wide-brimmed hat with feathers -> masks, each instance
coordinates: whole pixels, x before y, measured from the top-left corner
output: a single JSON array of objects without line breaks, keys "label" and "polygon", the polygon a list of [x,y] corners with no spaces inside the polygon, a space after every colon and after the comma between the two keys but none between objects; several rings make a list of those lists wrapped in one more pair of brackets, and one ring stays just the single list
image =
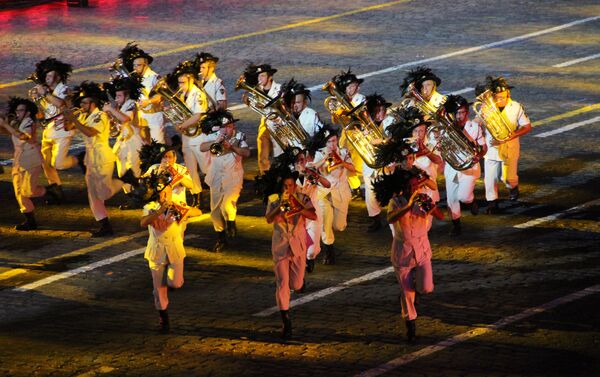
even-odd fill
[{"label": "wide-brimmed hat with feathers", "polygon": [[129,42],[121,51],[119,55],[128,71],[131,72],[133,71],[133,61],[138,58],[145,58],[150,65],[153,61],[153,57],[140,48],[138,46],[135,42]]},{"label": "wide-brimmed hat with feathers", "polygon": [[306,149],[310,155],[314,156],[317,151],[325,147],[328,139],[334,136],[340,136],[340,128],[334,128],[330,123],[324,123],[322,127],[317,130],[312,137],[310,137],[306,146]]},{"label": "wide-brimmed hat with feathers", "polygon": [[219,60],[219,58],[209,53],[205,52],[200,52],[195,55],[194,62],[198,69],[199,69],[200,65],[206,62],[211,61],[215,62],[216,64]]},{"label": "wide-brimmed hat with feathers", "polygon": [[411,83],[415,83],[414,84],[417,90],[420,90],[424,81],[431,80],[435,82],[438,87],[441,85],[441,79],[429,68],[423,66],[419,66],[414,69],[408,72],[400,86],[400,89],[404,95],[406,90]]},{"label": "wide-brimmed hat with feathers", "polygon": [[249,86],[254,87],[258,84],[258,75],[257,70],[258,66],[253,63],[249,63],[245,68],[242,74],[244,78],[245,83]]},{"label": "wide-brimmed hat with feathers", "polygon": [[351,72],[351,68],[349,68],[348,71],[343,71],[339,74],[333,77],[332,80],[338,89],[345,91],[347,86],[354,82],[358,83],[360,85],[365,80],[359,78],[353,73]]},{"label": "wide-brimmed hat with feathers", "polygon": [[509,90],[513,88],[513,86],[510,86],[504,77],[497,77],[495,78],[491,76],[487,76],[486,78],[485,85],[486,89],[491,91],[493,93],[498,93]]},{"label": "wide-brimmed hat with feathers", "polygon": [[231,123],[239,122],[239,119],[234,118],[233,114],[226,110],[216,110],[207,112],[202,118],[200,122],[202,133],[206,134],[210,134],[217,131],[221,128]]},{"label": "wide-brimmed hat with feathers", "polygon": [[35,118],[35,116],[38,111],[37,107],[34,102],[28,99],[19,97],[10,97],[8,104],[8,114],[16,114],[16,110],[19,105],[26,105],[26,111],[30,113],[30,118]]},{"label": "wide-brimmed hat with feathers", "polygon": [[108,90],[111,96],[115,97],[117,91],[129,91],[129,96],[132,100],[137,101],[141,97],[143,88],[142,80],[141,76],[134,72],[130,77],[121,77],[114,79],[110,82],[104,84],[103,86],[105,90]]},{"label": "wide-brimmed hat with feathers", "polygon": [[398,167],[391,173],[387,173],[381,174],[372,179],[373,191],[378,202],[383,206],[387,206],[394,194],[399,194],[408,199],[412,193],[411,190],[411,182],[427,177],[427,174],[421,169],[414,167],[409,170],[402,169]]},{"label": "wide-brimmed hat with feathers", "polygon": [[177,77],[184,74],[190,74],[196,77],[198,73],[198,70],[193,61],[186,60],[181,62],[173,69],[172,74],[173,76]]},{"label": "wide-brimmed hat with feathers", "polygon": [[97,107],[102,107],[103,104],[108,101],[106,93],[101,84],[95,82],[89,81],[84,81],[74,88],[72,98],[74,106],[79,107],[82,99],[86,98],[90,98],[95,103]]},{"label": "wide-brimmed hat with feathers", "polygon": [[414,128],[421,125],[427,126],[431,123],[424,120],[423,115],[417,108],[412,107],[393,110],[391,115],[395,122],[387,127],[386,131],[390,137],[384,143],[380,144],[375,147],[375,159],[377,164],[381,166],[386,166],[393,163],[399,163],[406,159],[409,154],[416,153],[418,149],[412,135]]},{"label": "wide-brimmed hat with feathers", "polygon": [[377,93],[372,93],[374,94],[367,95],[365,101],[366,107],[368,112],[372,115],[378,106],[383,106],[387,109],[388,108],[392,105],[391,103],[386,101],[383,96]]},{"label": "wide-brimmed hat with feathers", "polygon": [[281,193],[284,179],[293,178],[295,182],[299,175],[299,173],[294,170],[294,165],[297,155],[302,151],[298,148],[291,148],[286,148],[283,153],[276,157],[275,157],[270,169],[266,171],[261,175],[255,176],[255,192],[258,198],[262,198],[265,205],[271,195]]},{"label": "wide-brimmed hat with feathers", "polygon": [[310,102],[312,96],[310,95],[311,91],[303,84],[298,82],[293,78],[287,82],[282,85],[281,90],[283,94],[283,99],[287,106],[290,106],[296,95],[301,94],[305,96]]},{"label": "wide-brimmed hat with feathers", "polygon": [[172,181],[173,177],[169,171],[166,170],[162,172],[154,171],[149,174],[144,176],[139,179],[139,182],[127,196],[130,205],[135,208],[143,207],[146,203],[159,200],[160,194]]},{"label": "wide-brimmed hat with feathers", "polygon": [[448,114],[455,114],[461,107],[465,107],[468,109],[472,102],[467,101],[465,98],[459,95],[448,95],[445,102],[444,102],[443,106],[445,110]]},{"label": "wide-brimmed hat with feathers", "polygon": [[175,150],[175,147],[160,143],[153,139],[152,139],[151,143],[143,145],[140,150],[139,154],[141,165],[141,171],[146,172],[151,166],[156,164],[160,164],[164,154],[171,150]]},{"label": "wide-brimmed hat with feathers", "polygon": [[278,70],[274,68],[269,64],[259,64],[261,65],[256,65],[256,72],[257,76],[258,74],[266,72],[267,73],[271,76],[275,74]]},{"label": "wide-brimmed hat with feathers", "polygon": [[65,82],[69,76],[72,71],[72,66],[57,59],[52,57],[47,57],[47,58],[37,63],[35,72],[37,77],[41,82],[45,81],[46,74],[51,71],[56,71],[60,77],[60,81]]}]

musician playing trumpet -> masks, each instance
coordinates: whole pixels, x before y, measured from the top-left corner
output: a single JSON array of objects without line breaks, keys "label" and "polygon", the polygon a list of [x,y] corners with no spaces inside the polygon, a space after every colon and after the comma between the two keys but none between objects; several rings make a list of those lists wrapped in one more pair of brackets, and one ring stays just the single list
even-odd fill
[{"label": "musician playing trumpet", "polygon": [[[235,124],[236,120],[230,112],[226,111],[208,112],[202,121],[202,129],[206,135],[205,140],[200,146],[200,151],[210,153],[211,148],[215,149],[215,144],[220,144],[220,154],[211,156],[211,163],[206,176],[206,182],[210,187],[210,198],[211,218],[214,229],[218,233],[218,238],[213,249],[214,252],[221,252],[226,245],[228,238],[234,238],[237,234],[236,220],[237,210],[237,202],[242,188],[244,171],[242,159],[250,156],[250,150],[243,133],[237,131]],[[218,128],[218,132],[210,132]]]},{"label": "musician playing trumpet", "polygon": [[34,205],[31,198],[43,196],[46,192],[45,188],[39,185],[38,181],[42,168],[42,158],[39,144],[37,140],[35,116],[37,112],[37,107],[32,101],[22,98],[12,97],[9,102],[8,118],[0,115],[0,128],[4,128],[11,136],[14,149],[13,165],[11,173],[15,197],[19,205],[20,212],[25,216],[25,221],[14,228],[20,231],[27,231],[37,229],[37,225],[34,215]]},{"label": "musician playing trumpet", "polygon": [[512,202],[519,198],[519,178],[517,173],[520,154],[520,137],[530,132],[532,128],[531,123],[522,105],[511,99],[510,91],[513,87],[502,77],[495,77],[487,76],[485,88],[492,93],[494,102],[501,115],[508,121],[509,125],[513,127],[513,131],[508,139],[501,142],[495,139],[488,131],[486,135],[488,150],[485,156],[485,175],[484,180],[488,205],[487,213],[495,213],[499,210],[498,201],[498,182],[502,181],[509,190],[509,198]]},{"label": "musician playing trumpet", "polygon": [[350,186],[348,182],[348,173],[355,173],[356,171],[350,155],[346,149],[338,147],[338,134],[333,130],[328,127],[323,127],[322,132],[324,136],[325,143],[325,147],[316,152],[313,164],[314,168],[319,169],[330,183],[330,187],[318,186],[318,204],[322,213],[323,224],[321,237],[325,250],[324,264],[335,264],[336,258],[333,244],[335,240],[334,231],[344,231],[347,225],[347,216],[349,203],[351,200],[351,193]]}]

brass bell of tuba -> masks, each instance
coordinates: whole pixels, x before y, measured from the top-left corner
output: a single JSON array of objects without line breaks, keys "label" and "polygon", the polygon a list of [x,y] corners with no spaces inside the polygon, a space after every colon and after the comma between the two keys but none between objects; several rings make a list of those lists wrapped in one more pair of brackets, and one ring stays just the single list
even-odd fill
[{"label": "brass bell of tuba", "polygon": [[248,106],[254,111],[269,121],[266,125],[270,134],[282,149],[293,147],[306,148],[310,140],[310,136],[304,129],[300,123],[291,113],[286,107],[281,96],[272,98],[259,89],[247,84],[245,75],[243,73],[235,84],[235,91],[242,89],[249,93],[248,100]]},{"label": "brass bell of tuba", "polygon": [[341,123],[347,139],[368,166],[372,168],[380,168],[381,166],[376,163],[376,155],[375,157],[376,146],[384,141],[384,137],[383,133],[377,125],[373,122],[366,109],[366,102],[355,107],[347,100],[343,92],[339,90],[333,81],[329,81],[322,88],[323,91],[327,91],[331,95],[324,100],[325,107],[329,110],[335,119],[341,109],[345,115],[337,118]]},{"label": "brass bell of tuba", "polygon": [[490,90],[486,90],[477,97],[473,105],[473,109],[478,116],[483,120],[483,124],[493,138],[500,142],[508,140],[512,135],[515,129],[515,128],[506,117],[498,108],[495,103],[493,98],[493,94]]},{"label": "brass bell of tuba", "polygon": [[[156,93],[161,95],[164,101],[168,102],[170,106],[168,109],[163,110],[163,114],[171,123],[176,124],[182,123],[194,115],[184,102],[178,97],[178,92],[174,92],[169,86],[166,81],[166,78],[161,78],[152,89],[151,93]],[[192,137],[198,136],[201,132],[200,120],[197,123],[190,126],[182,132],[185,136]]]},{"label": "brass bell of tuba", "polygon": [[131,74],[124,65],[123,60],[119,58],[115,60],[115,61],[109,68],[109,72],[112,79],[122,78],[126,78],[130,77]]}]

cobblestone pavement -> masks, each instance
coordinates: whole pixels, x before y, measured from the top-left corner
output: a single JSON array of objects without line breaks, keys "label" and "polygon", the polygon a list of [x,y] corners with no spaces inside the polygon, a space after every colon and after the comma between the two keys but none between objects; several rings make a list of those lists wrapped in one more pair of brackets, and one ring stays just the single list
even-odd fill
[{"label": "cobblestone pavement", "polygon": [[[22,234],[11,229],[20,219],[7,171],[0,179],[0,376],[265,376],[344,376],[360,374],[403,356],[412,361],[387,371],[384,376],[591,376],[600,374],[600,301],[597,292],[543,310],[539,306],[600,283],[600,233],[598,121],[550,137],[536,137],[543,132],[600,116],[600,65],[593,59],[564,67],[553,66],[599,53],[600,25],[598,1],[510,1],[498,2],[372,1],[292,1],[214,2],[174,0],[149,2],[90,1],[91,9],[74,9],[54,3],[27,10],[0,12],[0,104],[11,95],[24,95],[29,85],[21,83],[37,61],[51,54],[78,67],[71,81],[107,80],[106,70],[97,67],[112,61],[125,43],[134,39],[156,56],[155,69],[162,73],[202,49],[220,56],[218,74],[225,80],[233,106],[240,100],[232,85],[248,62],[268,62],[280,70],[275,77],[281,82],[293,77],[315,87],[347,67],[366,76],[362,93],[378,92],[394,102],[401,100],[397,85],[411,65],[377,74],[372,72],[428,58],[439,57],[428,63],[443,79],[442,92],[471,88],[488,74],[504,74],[515,87],[512,96],[525,105],[536,128],[522,140],[520,201],[502,203],[505,212],[496,216],[463,214],[463,236],[450,238],[448,221],[435,222],[430,234],[434,255],[435,293],[419,298],[418,343],[405,344],[395,277],[389,271],[390,231],[366,234],[366,211],[363,201],[351,202],[348,229],[339,235],[335,245],[342,253],[336,266],[319,266],[307,278],[307,291],[301,298],[379,270],[379,275],[291,309],[296,338],[287,344],[279,340],[279,314],[262,317],[252,315],[275,305],[270,243],[271,230],[262,217],[265,208],[252,195],[252,179],[256,172],[256,156],[246,160],[246,184],[240,201],[239,236],[222,255],[208,252],[216,238],[208,220],[191,223],[187,229],[185,286],[171,295],[172,333],[157,335],[150,274],[140,254],[25,291],[14,289],[144,247],[146,239],[137,211],[118,211],[122,193],[109,200],[110,217],[118,231],[114,239],[92,240],[87,233],[95,224],[88,208],[83,178],[76,168],[63,174],[70,203],[59,208],[36,203],[40,230]],[[535,307],[531,315],[466,341],[441,343],[446,347],[425,357],[423,352],[454,336],[469,333]],[[258,117],[247,109],[234,111],[254,148]],[[508,39],[578,21],[582,23],[513,41]],[[0,134],[0,159],[11,156],[9,139]],[[523,229],[514,226],[559,213],[565,214]],[[324,116],[323,95],[316,89],[312,104]],[[482,182],[478,182],[476,195],[484,205]],[[466,49],[506,41],[474,50]]]}]

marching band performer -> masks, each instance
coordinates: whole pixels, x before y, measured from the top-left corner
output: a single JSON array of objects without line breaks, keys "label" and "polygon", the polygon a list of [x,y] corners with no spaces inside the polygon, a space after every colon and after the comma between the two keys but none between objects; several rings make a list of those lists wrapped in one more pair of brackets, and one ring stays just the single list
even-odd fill
[{"label": "marching band performer", "polygon": [[[270,168],[270,155],[276,156],[282,153],[280,146],[276,143],[270,135],[267,125],[268,120],[264,117],[261,117],[257,137],[258,162],[259,172],[262,173]],[[281,84],[275,82],[273,76],[277,71],[277,69],[273,68],[268,64],[255,65],[254,72],[257,76],[258,84],[257,83],[258,89],[265,93],[269,98],[274,98],[280,94],[281,88]]]},{"label": "marching band performer", "polygon": [[197,70],[192,61],[184,61],[176,67],[171,76],[177,79],[178,91],[181,99],[193,114],[192,116],[180,124],[174,125],[178,132],[182,133],[182,150],[185,164],[192,178],[194,184],[191,192],[193,199],[192,206],[199,207],[201,203],[201,199],[200,194],[202,190],[201,179],[200,174],[208,174],[211,158],[210,153],[204,153],[200,150],[200,146],[205,140],[207,136],[198,131],[195,135],[186,134],[186,130],[190,127],[200,129],[199,123],[202,115],[208,111],[208,101],[205,93],[195,85],[195,79]]},{"label": "marching band performer", "polygon": [[137,46],[139,45],[130,42],[122,50],[119,56],[128,72],[135,72],[142,77],[142,81],[143,89],[138,101],[139,108],[141,112],[141,117],[147,122],[149,133],[148,140],[143,134],[145,142],[149,142],[152,139],[160,143],[165,143],[165,128],[163,115],[160,106],[161,99],[159,95],[150,97],[150,93],[160,78],[158,74],[151,69],[150,65],[153,61],[153,57]]},{"label": "marching band performer", "polygon": [[280,311],[283,323],[282,334],[283,339],[290,339],[292,335],[292,324],[289,313],[290,289],[297,291],[302,291],[304,284],[305,266],[309,239],[305,222],[309,220],[316,220],[317,216],[310,197],[302,193],[297,186],[298,172],[292,172],[287,164],[275,165],[263,175],[268,182],[263,193],[267,206],[265,217],[269,224],[273,224],[272,245],[272,253],[276,283],[276,301]]},{"label": "marching band performer", "polygon": [[38,110],[34,102],[24,98],[12,97],[9,101],[8,117],[14,117],[11,123],[0,115],[0,126],[10,133],[14,149],[12,172],[12,179],[15,196],[21,212],[25,217],[25,221],[14,228],[20,231],[27,231],[37,229],[37,225],[34,215],[34,205],[31,198],[43,196],[46,192],[43,186],[38,185],[38,181],[42,168],[42,158],[39,144],[37,140],[35,116]]},{"label": "marching band performer", "polygon": [[[338,75],[332,78],[332,80],[338,89],[344,92],[346,98],[351,105],[355,107],[363,103],[367,99],[364,95],[360,93],[360,86],[364,81],[364,79],[359,79],[349,68],[348,71],[342,72]],[[362,174],[362,160],[360,156],[348,142],[343,132],[340,139],[340,146],[347,149],[350,153],[355,172],[348,174],[348,179],[352,194],[352,199],[357,199],[362,198],[360,177]],[[332,116],[332,122],[339,125],[342,122],[340,118],[345,116],[342,109],[338,109],[338,112]]]},{"label": "marching band performer", "polygon": [[474,197],[474,190],[477,179],[480,177],[480,169],[479,158],[486,154],[487,148],[485,137],[485,133],[481,125],[473,121],[469,120],[469,106],[471,105],[466,99],[461,96],[455,95],[449,95],[446,101],[443,105],[446,112],[454,117],[456,126],[460,128],[464,134],[478,146],[480,152],[477,160],[470,168],[459,171],[455,169],[448,163],[445,164],[444,171],[447,201],[448,208],[453,225],[450,235],[461,235],[461,202],[469,205],[472,214],[477,216],[478,210],[477,202]]},{"label": "marching band performer", "polygon": [[219,60],[219,58],[209,53],[202,52],[197,54],[194,61],[199,73],[200,82],[198,86],[204,91],[207,97],[209,110],[227,110],[227,92],[222,80],[216,76],[216,66]]},{"label": "marching band performer", "polygon": [[318,113],[313,109],[309,107],[311,99],[310,91],[304,84],[298,83],[292,78],[290,81],[282,85],[283,96],[285,105],[290,110],[292,114],[299,122],[307,133],[312,137],[323,125]]},{"label": "marching band performer", "polygon": [[84,163],[86,167],[85,179],[87,187],[89,204],[95,219],[100,225],[100,229],[92,233],[92,237],[102,237],[114,234],[108,218],[108,214],[104,202],[121,189],[124,183],[136,185],[137,181],[132,171],[128,170],[120,179],[113,179],[115,157],[109,145],[110,122],[107,115],[101,109],[106,98],[105,93],[98,83],[84,81],[76,89],[77,97],[73,99],[73,104],[79,108],[80,112],[78,116],[70,109],[63,112],[68,125],[73,127],[82,134],[86,149]]},{"label": "marching band performer", "polygon": [[[104,88],[112,97],[114,101],[107,101],[101,109],[111,117],[111,126],[118,127],[116,141],[113,147],[113,151],[116,156],[117,176],[122,177],[127,170],[131,169],[135,177],[141,177],[141,172],[139,154],[141,148],[144,143],[142,137],[143,129],[136,104],[136,101],[141,97],[143,87],[141,81],[141,77],[135,73],[128,77],[120,77],[113,80],[109,83],[104,84]],[[126,184],[123,187],[125,193],[129,193],[132,189],[130,185]],[[127,205],[121,205],[120,209],[128,209]]]},{"label": "marching band performer", "polygon": [[347,225],[347,216],[349,203],[351,199],[351,192],[347,177],[347,173],[355,173],[356,171],[349,153],[346,149],[338,147],[338,135],[334,130],[323,128],[325,143],[325,147],[316,152],[313,164],[314,168],[319,169],[330,183],[330,188],[319,186],[318,203],[323,216],[323,225],[321,238],[323,242],[326,254],[323,261],[324,264],[335,264],[336,257],[333,245],[335,240],[334,231],[344,231]]},{"label": "marching band performer", "polygon": [[[229,111],[209,112],[202,121],[203,133],[209,134],[200,146],[201,152],[211,152],[211,163],[205,180],[210,187],[210,199],[211,217],[214,229],[218,234],[218,239],[213,249],[214,252],[221,252],[227,243],[227,238],[234,238],[237,234],[236,220],[237,210],[237,203],[242,187],[244,173],[242,159],[250,156],[250,150],[245,140],[245,135],[236,130],[235,123],[237,121]],[[220,131],[210,133],[218,127]]]},{"label": "marching band performer", "polygon": [[62,113],[66,105],[65,99],[67,98],[69,89],[66,83],[73,67],[54,58],[49,57],[36,64],[35,76],[38,83],[30,92],[39,104],[44,114],[44,120],[47,124],[42,134],[41,152],[43,159],[43,170],[49,184],[47,191],[50,201],[60,204],[65,200],[59,175],[57,170],[64,170],[74,167],[79,163],[77,157],[68,154],[69,149],[74,132],[66,130]]},{"label": "marching band performer", "polygon": [[410,91],[415,90],[431,108],[436,110],[439,109],[446,99],[446,96],[440,94],[437,90],[441,83],[441,79],[429,68],[419,66],[406,75],[400,87],[403,95],[409,98],[413,98]]},{"label": "marching band performer", "polygon": [[488,205],[487,213],[495,213],[499,210],[498,201],[498,182],[502,181],[509,190],[509,200],[517,201],[519,195],[518,182],[518,162],[520,155],[520,137],[530,132],[532,128],[531,123],[523,107],[519,102],[512,100],[509,92],[512,88],[502,76],[496,78],[490,76],[486,77],[486,89],[492,92],[495,105],[514,130],[509,139],[502,142],[496,141],[488,131],[486,139],[487,139],[488,150],[485,156],[485,175],[484,180]]}]

